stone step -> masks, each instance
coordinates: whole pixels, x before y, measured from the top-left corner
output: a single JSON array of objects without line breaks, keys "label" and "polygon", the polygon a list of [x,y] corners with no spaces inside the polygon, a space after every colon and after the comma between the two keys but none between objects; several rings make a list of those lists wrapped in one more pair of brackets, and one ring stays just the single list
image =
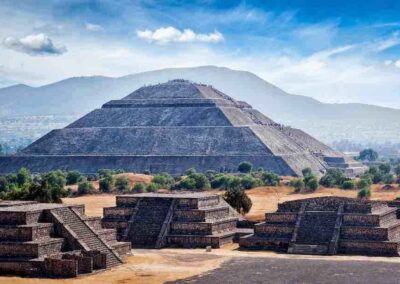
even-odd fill
[{"label": "stone step", "polygon": [[289,223],[290,224],[272,223],[259,223],[254,226],[254,234],[257,236],[262,237],[266,237],[291,238],[293,234],[295,228],[295,224]]},{"label": "stone step", "polygon": [[399,256],[400,244],[400,240],[392,241],[378,241],[356,240],[339,240],[338,253],[349,254],[371,255],[384,256],[382,255],[389,256]]},{"label": "stone step", "polygon": [[328,245],[324,245],[320,244],[317,245],[313,244],[300,244],[294,243],[296,244],[290,244],[288,249],[288,253],[295,254],[317,255],[324,255],[328,254]]},{"label": "stone step", "polygon": [[50,238],[50,239],[38,241],[18,242],[0,242],[0,255],[4,257],[10,256],[13,257],[19,257],[36,258],[54,254],[62,252],[60,251],[64,243],[64,238]]},{"label": "stone step", "polygon": [[21,225],[14,225],[0,226],[0,241],[18,241],[22,242],[49,239],[51,234],[53,233],[53,223],[35,223],[37,224]]},{"label": "stone step", "polygon": [[374,227],[385,226],[385,224],[390,224],[393,220],[397,219],[396,208],[386,208],[386,209],[377,213],[372,214],[354,213],[347,213],[343,214],[343,226],[367,226]]},{"label": "stone step", "polygon": [[298,213],[296,212],[277,212],[273,213],[266,213],[265,216],[265,222],[268,223],[273,223],[288,224],[286,223],[292,224],[296,223]]},{"label": "stone step", "polygon": [[260,237],[253,235],[250,235],[239,238],[239,242],[240,248],[248,249],[261,250],[269,250],[283,252],[287,252],[287,251],[289,244],[291,238],[266,237]]}]

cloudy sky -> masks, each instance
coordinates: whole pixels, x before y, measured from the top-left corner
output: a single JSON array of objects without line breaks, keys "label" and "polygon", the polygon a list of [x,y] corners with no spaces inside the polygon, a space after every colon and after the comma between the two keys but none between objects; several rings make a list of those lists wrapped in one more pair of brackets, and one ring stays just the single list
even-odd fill
[{"label": "cloudy sky", "polygon": [[18,82],[38,86],[74,76],[102,75],[109,76],[118,76],[170,67],[187,67],[203,65],[215,65],[250,71],[291,93],[311,96],[325,102],[361,102],[388,106],[399,105],[400,97],[400,0],[350,0],[321,1],[317,0],[221,1],[159,1],[145,0],[141,1],[49,0],[16,1],[1,0],[0,9],[0,87]]}]

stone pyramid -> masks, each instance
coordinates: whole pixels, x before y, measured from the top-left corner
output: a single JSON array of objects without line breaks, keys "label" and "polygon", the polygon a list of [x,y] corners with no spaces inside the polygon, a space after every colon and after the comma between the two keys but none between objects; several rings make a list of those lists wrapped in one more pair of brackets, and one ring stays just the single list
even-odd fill
[{"label": "stone pyramid", "polygon": [[24,166],[34,172],[42,172],[56,169],[69,170],[78,170],[83,173],[94,173],[99,169],[104,168],[138,172],[149,171],[153,173],[166,172],[173,174],[181,174],[187,169],[193,167],[200,171],[212,170],[229,172],[236,171],[238,164],[243,161],[252,162],[255,168],[261,167],[281,175],[300,175],[302,169],[309,167],[319,175],[331,166],[340,167],[351,174],[362,168],[358,164],[335,151],[300,130],[283,126],[273,121],[246,103],[235,100],[210,86],[179,80],[174,80],[161,84],[142,87],[121,100],[113,100],[74,122],[65,128],[54,130],[33,143],[14,156],[0,157],[0,173],[10,173]]}]

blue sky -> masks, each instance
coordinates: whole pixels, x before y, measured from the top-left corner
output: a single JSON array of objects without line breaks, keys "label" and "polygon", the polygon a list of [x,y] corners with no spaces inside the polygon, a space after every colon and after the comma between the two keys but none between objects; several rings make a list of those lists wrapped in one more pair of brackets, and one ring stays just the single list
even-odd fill
[{"label": "blue sky", "polygon": [[14,1],[2,0],[0,6],[0,86],[16,82],[20,82],[37,86],[73,76],[103,75],[117,76],[169,67],[186,67],[204,65],[215,65],[250,71],[292,93],[310,96],[326,102],[361,102],[400,107],[400,1],[369,0],[335,1],[276,0],[270,1],[86,1]]}]

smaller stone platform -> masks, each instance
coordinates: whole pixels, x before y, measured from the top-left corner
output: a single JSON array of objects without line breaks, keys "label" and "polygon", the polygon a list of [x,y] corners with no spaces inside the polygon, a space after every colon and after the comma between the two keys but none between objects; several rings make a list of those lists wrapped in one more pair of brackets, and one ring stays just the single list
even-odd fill
[{"label": "smaller stone platform", "polygon": [[117,229],[118,240],[130,241],[133,247],[148,247],[152,248],[173,247],[204,247],[209,246],[217,248],[226,243],[232,242],[236,234],[237,214],[219,195],[204,193],[189,193],[167,194],[143,193],[145,194],[121,195],[116,197],[117,207],[104,208],[104,216],[102,223],[104,227]]},{"label": "smaller stone platform", "polygon": [[286,202],[279,204],[277,212],[273,213],[266,213],[265,222],[255,225],[254,235],[243,237],[239,240],[240,248],[273,250],[297,254],[318,254],[322,255],[349,254],[399,256],[400,244],[400,221],[397,217],[397,208],[389,207],[387,202],[371,201],[364,201],[357,199],[334,197],[320,197]]},{"label": "smaller stone platform", "polygon": [[39,203],[32,201],[0,201],[0,274],[14,274],[20,276],[63,277],[75,277],[80,274],[85,274],[111,267],[122,263],[122,256],[130,252],[130,243],[117,242],[115,230],[101,228],[101,218],[90,217],[84,216],[84,205],[70,205]]}]

